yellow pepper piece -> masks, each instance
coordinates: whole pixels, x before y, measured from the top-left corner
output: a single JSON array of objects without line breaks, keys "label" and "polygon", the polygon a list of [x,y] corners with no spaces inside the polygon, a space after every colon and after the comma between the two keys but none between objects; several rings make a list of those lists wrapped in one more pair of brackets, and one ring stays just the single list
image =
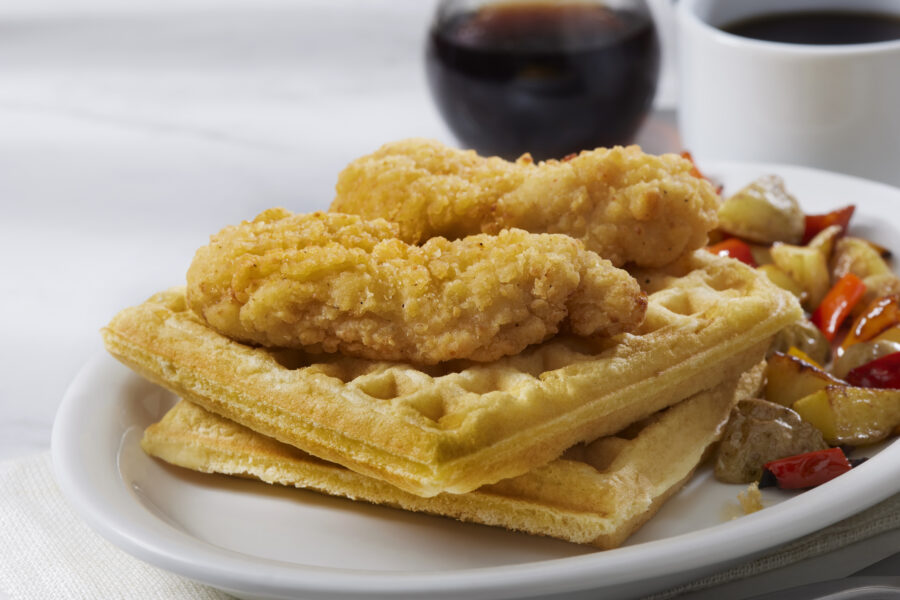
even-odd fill
[{"label": "yellow pepper piece", "polygon": [[801,350],[799,348],[792,346],[787,353],[807,363],[817,367],[820,369],[824,369],[824,367]]}]

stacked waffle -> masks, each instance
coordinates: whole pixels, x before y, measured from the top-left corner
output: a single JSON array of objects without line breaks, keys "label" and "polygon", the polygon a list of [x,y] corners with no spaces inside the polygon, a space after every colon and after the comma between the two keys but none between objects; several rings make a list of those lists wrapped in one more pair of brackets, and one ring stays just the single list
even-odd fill
[{"label": "stacked waffle", "polygon": [[[324,353],[321,335],[311,344],[270,345],[225,334],[191,297],[198,285],[209,298],[211,285],[189,280],[188,290],[174,288],[119,313],[102,332],[108,350],[125,364],[184,399],[144,434],[144,450],[171,463],[197,470],[255,477],[267,482],[302,487],[342,496],[609,548],[618,545],[688,479],[708,448],[717,439],[735,401],[752,394],[762,378],[758,365],[773,334],[802,315],[793,297],[770,284],[766,278],[732,260],[687,248],[666,266],[629,267],[640,293],[629,293],[643,316],[627,332],[581,335],[565,323],[515,353],[484,361],[460,358],[432,363],[353,357],[352,345],[338,345],[338,352]],[[238,315],[253,301],[254,289],[246,294],[231,289],[222,297],[244,303],[225,312]],[[281,336],[289,319],[283,306],[274,326]],[[267,272],[282,290],[287,274]],[[252,260],[252,271],[259,272],[264,261]],[[230,271],[226,280],[247,279]]]}]

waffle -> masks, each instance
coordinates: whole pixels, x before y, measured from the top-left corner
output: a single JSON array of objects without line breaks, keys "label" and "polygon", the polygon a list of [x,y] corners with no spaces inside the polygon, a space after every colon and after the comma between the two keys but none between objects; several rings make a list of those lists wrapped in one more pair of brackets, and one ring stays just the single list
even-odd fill
[{"label": "waffle", "polygon": [[295,448],[256,433],[183,400],[145,432],[141,445],[147,452],[170,463],[198,471],[250,477],[270,483],[305,488],[333,495],[535,534],[606,548],[616,547],[656,512],[663,502],[687,481],[710,444],[718,439],[733,403],[754,393],[762,378],[762,363],[738,380],[731,379],[660,412],[619,436],[604,437],[592,443],[573,447],[561,458],[518,477],[463,494],[443,493],[427,499],[311,456]]},{"label": "waffle", "polygon": [[443,491],[463,494],[486,484],[521,475],[560,456],[570,445],[604,436],[752,367],[761,357],[772,334],[803,315],[793,296],[771,284],[766,277],[735,261],[699,251],[661,270],[634,273],[649,296],[647,315],[639,331],[600,340],[558,337],[519,354],[486,364],[454,362],[427,367],[333,356],[307,356],[295,351],[274,351],[236,343],[208,328],[185,307],[183,289],[172,289],[118,314],[102,332],[107,349],[122,362],[188,400],[258,432],[417,495],[432,496]]}]

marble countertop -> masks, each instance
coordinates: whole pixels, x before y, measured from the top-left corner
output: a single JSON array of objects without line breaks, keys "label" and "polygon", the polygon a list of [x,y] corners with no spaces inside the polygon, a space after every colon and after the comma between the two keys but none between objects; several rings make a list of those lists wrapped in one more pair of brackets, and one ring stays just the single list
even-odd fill
[{"label": "marble countertop", "polygon": [[0,7],[0,202],[3,206],[0,241],[0,324],[7,340],[0,348],[0,460],[48,448],[54,413],[65,388],[88,355],[101,349],[97,330],[120,308],[139,301],[159,289],[180,283],[194,251],[211,232],[277,204],[300,211],[327,208],[338,171],[349,161],[391,139],[416,135],[451,140],[431,105],[423,80],[420,48],[431,3],[378,1],[360,7],[349,3],[264,1],[98,2],[9,2]]},{"label": "marble countertop", "polygon": [[[102,351],[98,330],[117,311],[181,280],[195,250],[210,233],[278,204],[300,212],[323,209],[330,203],[337,174],[346,163],[392,139],[419,135],[454,142],[432,105],[425,85],[421,49],[433,2],[372,0],[363,3],[326,0],[162,0],[157,2],[116,0],[13,0],[0,4],[0,329],[6,338],[0,348],[0,460],[29,455],[48,449],[54,414],[69,383],[90,355]],[[671,112],[662,111],[649,121],[640,135],[642,144],[652,151],[679,150]]]}]

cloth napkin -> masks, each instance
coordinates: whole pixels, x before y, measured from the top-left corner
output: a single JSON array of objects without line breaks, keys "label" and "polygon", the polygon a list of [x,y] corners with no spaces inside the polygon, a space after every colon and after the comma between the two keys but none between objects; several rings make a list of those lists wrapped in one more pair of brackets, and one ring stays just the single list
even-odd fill
[{"label": "cloth napkin", "polygon": [[53,477],[50,456],[48,452],[29,457],[0,463],[0,592],[5,592],[11,600],[127,599],[168,600],[176,599],[225,600],[232,596],[154,567],[128,555],[94,532],[73,512],[59,490]]},{"label": "cloth napkin", "polygon": [[[4,593],[12,600],[32,600],[116,598],[225,600],[232,597],[222,592],[156,568],[131,557],[95,533],[74,514],[64,499],[53,478],[49,452],[0,463],[0,599]],[[776,569],[804,560],[900,527],[900,493],[864,512],[780,548],[772,553],[724,572],[654,596],[658,599],[669,598]]]}]

